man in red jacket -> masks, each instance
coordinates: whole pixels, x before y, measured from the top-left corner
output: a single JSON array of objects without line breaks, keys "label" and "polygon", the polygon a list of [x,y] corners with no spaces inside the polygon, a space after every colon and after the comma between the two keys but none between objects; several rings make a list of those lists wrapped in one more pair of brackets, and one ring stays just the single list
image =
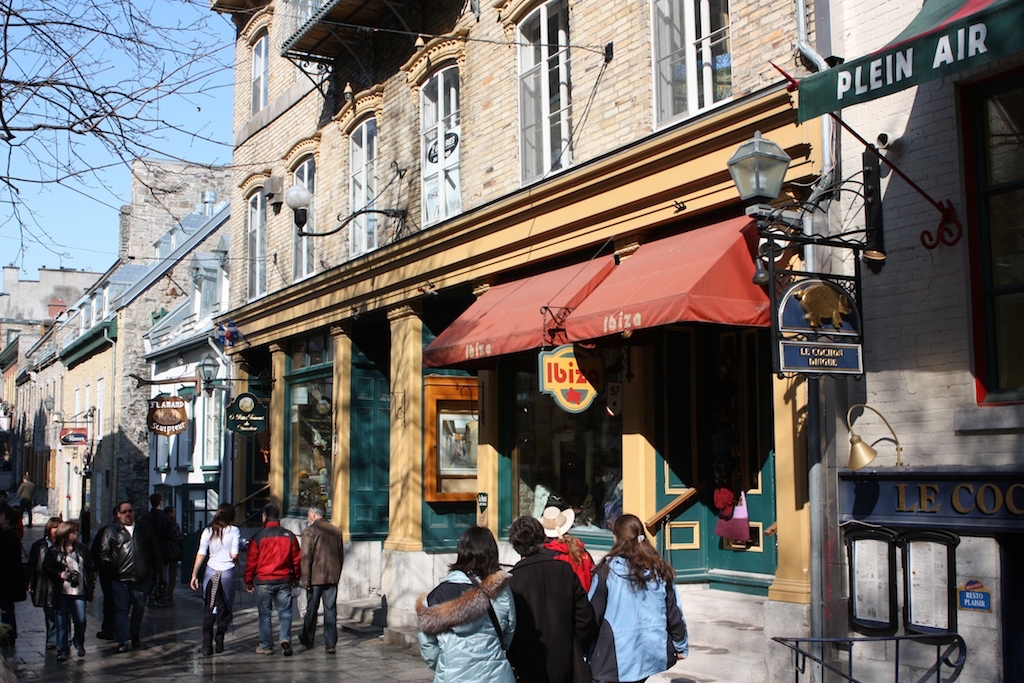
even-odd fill
[{"label": "man in red jacket", "polygon": [[262,514],[264,527],[249,541],[244,580],[249,593],[256,593],[259,616],[258,620],[259,644],[255,653],[269,655],[273,654],[273,636],[271,618],[272,611],[276,609],[279,621],[279,640],[284,656],[291,656],[293,651],[290,641],[290,632],[292,620],[292,588],[297,587],[301,572],[300,548],[296,536],[279,524],[279,508],[271,503],[264,507]]}]

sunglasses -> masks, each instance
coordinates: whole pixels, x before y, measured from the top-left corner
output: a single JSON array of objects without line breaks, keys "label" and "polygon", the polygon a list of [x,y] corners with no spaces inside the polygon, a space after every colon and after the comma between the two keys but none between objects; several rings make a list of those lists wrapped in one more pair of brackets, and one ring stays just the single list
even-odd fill
[{"label": "sunglasses", "polygon": [[125,510],[119,510],[118,513],[121,514],[125,514],[134,513],[134,509],[127,509]]}]

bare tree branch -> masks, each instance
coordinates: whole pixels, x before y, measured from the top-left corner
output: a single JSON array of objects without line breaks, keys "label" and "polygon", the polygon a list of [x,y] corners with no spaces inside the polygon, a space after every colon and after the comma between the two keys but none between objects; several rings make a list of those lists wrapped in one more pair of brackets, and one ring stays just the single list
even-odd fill
[{"label": "bare tree branch", "polygon": [[[214,160],[186,158],[192,143],[222,143],[224,159],[230,159],[230,143],[198,127],[184,111],[183,102],[198,110],[217,99],[232,97],[233,43],[224,41],[224,29],[213,24],[227,19],[210,11],[206,0],[22,0],[16,4],[0,0],[0,149],[7,148],[0,158],[0,232],[21,235],[20,258],[28,245],[53,243],[24,199],[23,190],[30,186],[65,186],[93,200],[96,188],[105,188],[104,172],[117,165],[129,167],[137,157],[153,156],[201,164]],[[58,247],[53,253],[64,258]]]}]

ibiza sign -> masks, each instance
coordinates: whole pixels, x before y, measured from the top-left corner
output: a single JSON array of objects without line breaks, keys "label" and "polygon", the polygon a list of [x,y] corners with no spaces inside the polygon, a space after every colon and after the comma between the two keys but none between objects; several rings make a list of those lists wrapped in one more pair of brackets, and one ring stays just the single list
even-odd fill
[{"label": "ibiza sign", "polygon": [[582,413],[592,405],[603,385],[603,358],[593,357],[575,349],[574,345],[567,344],[539,354],[539,383],[540,391],[551,395],[559,407],[570,413]]}]

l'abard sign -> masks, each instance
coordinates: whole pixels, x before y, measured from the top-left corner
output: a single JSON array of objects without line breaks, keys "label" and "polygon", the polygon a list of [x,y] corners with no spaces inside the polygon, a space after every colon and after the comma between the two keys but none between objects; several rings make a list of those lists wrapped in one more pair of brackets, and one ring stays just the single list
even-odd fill
[{"label": "l'abard sign", "polygon": [[185,400],[179,397],[163,397],[149,400],[149,409],[147,419],[148,430],[152,433],[163,436],[172,436],[184,432],[188,426],[188,417]]}]

